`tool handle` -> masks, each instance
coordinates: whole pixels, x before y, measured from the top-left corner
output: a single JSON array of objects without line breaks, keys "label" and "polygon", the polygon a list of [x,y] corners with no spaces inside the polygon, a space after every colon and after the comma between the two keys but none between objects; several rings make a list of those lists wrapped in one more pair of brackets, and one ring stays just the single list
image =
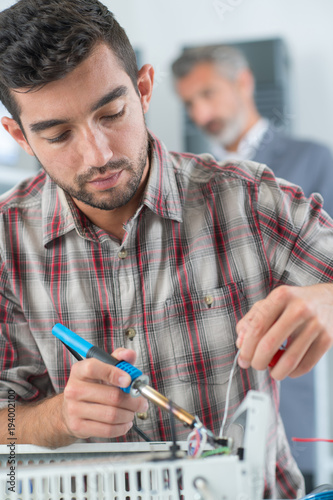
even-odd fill
[{"label": "tool handle", "polygon": [[280,347],[278,351],[276,352],[268,365],[271,368],[273,368],[277,363],[286,350],[285,347]]},{"label": "tool handle", "polygon": [[87,358],[93,358],[98,359],[103,362],[109,364],[116,366],[121,369],[127,373],[131,376],[131,384],[126,388],[120,388],[126,393],[130,393],[131,389],[132,382],[142,375],[142,371],[137,368],[129,363],[125,361],[120,361],[111,355],[110,355],[98,347],[94,346],[89,349],[86,355]]},{"label": "tool handle", "polygon": [[94,358],[99,360],[105,363],[115,366],[117,366],[120,362],[118,359],[111,355],[110,355],[105,351],[98,347],[94,345],[87,351],[86,356],[86,358]]},{"label": "tool handle", "polygon": [[73,350],[81,356],[85,358],[87,352],[93,345],[63,325],[57,322],[52,329],[52,334],[62,341],[65,345]]},{"label": "tool handle", "polygon": [[131,391],[133,381],[139,378],[144,383],[148,384],[148,377],[142,374],[142,371],[125,361],[120,361],[100,348],[90,343],[63,325],[59,323],[53,327],[52,332],[72,353],[77,352],[81,357],[88,358],[94,358],[111,365],[116,366],[126,372],[131,376],[131,384],[126,388],[120,388],[126,393],[130,393],[134,396],[138,396],[139,394],[136,390]]}]

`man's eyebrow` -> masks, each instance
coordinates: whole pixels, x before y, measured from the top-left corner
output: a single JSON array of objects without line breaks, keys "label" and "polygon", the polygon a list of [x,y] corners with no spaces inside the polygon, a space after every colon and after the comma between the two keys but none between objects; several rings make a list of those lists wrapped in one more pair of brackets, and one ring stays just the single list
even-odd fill
[{"label": "man's eyebrow", "polygon": [[68,120],[52,119],[48,120],[47,120],[34,123],[30,124],[29,127],[31,131],[36,133],[41,132],[47,129],[60,125],[67,123],[68,123]]},{"label": "man's eyebrow", "polygon": [[108,93],[100,99],[92,106],[91,111],[95,111],[107,104],[127,94],[128,90],[127,86],[122,85],[122,86],[117,87],[110,92]]},{"label": "man's eyebrow", "polygon": [[[127,94],[128,88],[124,85],[117,87],[105,95],[101,98],[92,106],[91,111],[95,111],[107,104]],[[30,124],[29,127],[32,132],[38,133],[50,128],[68,123],[70,121],[66,119],[51,119],[48,120],[37,122]]]}]

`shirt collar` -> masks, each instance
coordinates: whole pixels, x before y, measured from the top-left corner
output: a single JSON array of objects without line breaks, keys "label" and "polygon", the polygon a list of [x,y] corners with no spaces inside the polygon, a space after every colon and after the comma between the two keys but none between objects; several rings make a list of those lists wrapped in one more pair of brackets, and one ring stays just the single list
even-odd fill
[{"label": "shirt collar", "polygon": [[150,160],[150,173],[143,199],[143,204],[145,205],[155,213],[160,216],[167,219],[173,219],[178,221],[182,221],[182,211],[178,187],[176,179],[174,160],[173,156],[168,151],[163,143],[157,139],[154,135],[150,133],[149,138],[151,147]]},{"label": "shirt collar", "polygon": [[[153,134],[149,133],[150,155],[150,170],[146,188],[143,196],[142,205],[146,207],[161,217],[178,221],[182,221],[182,210],[176,178],[174,166],[174,159],[162,142],[157,139]],[[46,245],[55,238],[60,237],[75,229],[79,236],[85,239],[97,241],[101,235],[99,231],[75,204],[69,195],[68,195],[46,175],[46,179],[42,195],[43,243]]]}]

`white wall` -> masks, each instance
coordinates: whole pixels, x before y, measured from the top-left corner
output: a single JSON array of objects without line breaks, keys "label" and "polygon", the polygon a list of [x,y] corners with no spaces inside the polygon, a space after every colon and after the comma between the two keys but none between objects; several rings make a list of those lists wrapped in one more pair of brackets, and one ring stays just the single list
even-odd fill
[{"label": "white wall", "polygon": [[[170,64],[179,53],[183,45],[268,38],[279,36],[284,37],[288,46],[292,65],[291,78],[292,104],[292,129],[299,136],[317,139],[326,143],[333,149],[332,117],[333,106],[333,38],[332,20],[333,16],[333,0],[167,0],[102,0],[114,13],[127,32],[134,46],[141,49],[144,63],[151,63],[156,69],[156,84],[151,107],[147,118],[148,124],[152,131],[165,141],[170,149],[178,150],[182,148],[181,133],[181,104],[174,94],[171,83]],[[16,2],[11,0],[1,0],[1,10]]]},{"label": "white wall", "polygon": [[[2,148],[0,152],[0,194],[1,194],[23,179],[32,174],[37,170],[38,166],[36,160],[25,152],[12,138],[2,127],[0,122],[1,131],[0,129],[0,147]],[[14,163],[10,162],[3,165],[2,163],[4,159],[4,150],[11,151],[13,157],[17,158]],[[15,3],[13,0],[0,0],[0,11],[9,7]],[[8,114],[5,108],[0,104],[0,120],[4,114]]]},{"label": "white wall", "polygon": [[333,99],[333,33],[332,25],[333,13],[333,0],[167,0],[103,0],[115,14],[118,20],[126,30],[133,44],[143,51],[144,62],[152,63],[156,69],[157,83],[148,120],[149,127],[171,148],[176,150],[181,148],[181,124],[180,105],[172,90],[170,72],[170,64],[177,55],[183,45],[268,38],[279,36],[284,37],[288,45],[292,67],[291,75],[292,107],[292,129],[299,136],[316,139],[325,142],[333,149],[333,133],[332,129]]}]

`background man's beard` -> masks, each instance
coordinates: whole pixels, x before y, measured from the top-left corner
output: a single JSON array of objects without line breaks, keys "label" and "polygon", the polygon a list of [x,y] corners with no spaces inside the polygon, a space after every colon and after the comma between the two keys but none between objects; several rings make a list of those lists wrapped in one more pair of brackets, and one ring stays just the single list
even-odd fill
[{"label": "background man's beard", "polygon": [[225,123],[222,127],[221,131],[215,134],[209,133],[209,136],[216,142],[217,142],[226,148],[232,145],[237,142],[243,133],[246,126],[247,117],[244,111],[239,111],[232,119]]}]

